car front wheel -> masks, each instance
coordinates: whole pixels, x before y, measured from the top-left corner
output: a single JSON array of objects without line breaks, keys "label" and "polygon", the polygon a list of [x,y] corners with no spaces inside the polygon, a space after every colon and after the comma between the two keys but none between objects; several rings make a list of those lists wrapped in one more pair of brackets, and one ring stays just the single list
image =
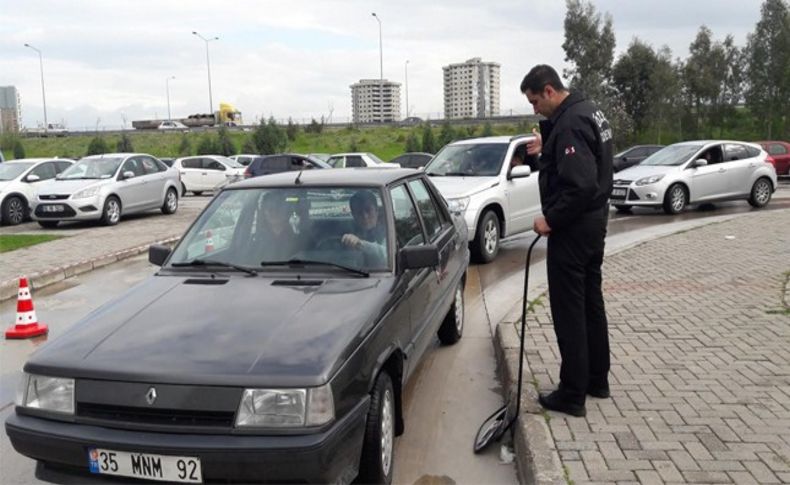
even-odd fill
[{"label": "car front wheel", "polygon": [[666,191],[663,204],[664,211],[668,214],[673,215],[681,213],[685,208],[688,203],[688,195],[684,186],[680,184],[673,184]]},{"label": "car front wheel", "polygon": [[177,211],[178,207],[178,196],[174,187],[167,190],[166,196],[161,211],[165,214],[173,214]]},{"label": "car front wheel", "polygon": [[15,196],[11,196],[4,201],[2,205],[0,217],[5,225],[17,225],[24,221],[26,216],[26,209],[27,205],[23,199]]},{"label": "car front wheel", "polygon": [[106,199],[102,214],[101,223],[108,226],[116,225],[119,222],[121,214],[121,205],[119,200],[115,196],[111,196]]},{"label": "car front wheel", "polygon": [[464,292],[463,283],[460,281],[455,290],[453,303],[441,326],[438,331],[438,337],[441,343],[445,345],[450,345],[455,343],[462,338],[464,322]]},{"label": "car front wheel", "polygon": [[749,202],[753,207],[762,208],[768,204],[772,195],[772,185],[769,179],[761,178],[754,183],[750,193]]},{"label": "car front wheel", "polygon": [[472,251],[476,260],[482,263],[488,263],[492,261],[498,253],[500,240],[499,223],[498,217],[494,211],[488,210],[481,217],[477,228],[475,238],[472,245]]},{"label": "car front wheel", "polygon": [[393,475],[393,457],[395,430],[395,399],[392,381],[387,371],[382,371],[378,376],[372,392],[370,406],[368,414],[360,466],[359,478],[361,483],[382,484],[391,484]]}]

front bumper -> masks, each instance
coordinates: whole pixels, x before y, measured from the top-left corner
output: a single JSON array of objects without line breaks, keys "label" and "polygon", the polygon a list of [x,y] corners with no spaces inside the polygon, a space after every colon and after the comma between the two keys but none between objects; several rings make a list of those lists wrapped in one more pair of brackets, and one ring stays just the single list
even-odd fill
[{"label": "front bumper", "polygon": [[663,183],[658,183],[641,186],[632,183],[628,185],[621,185],[615,184],[610,199],[610,203],[614,205],[643,206],[660,206],[663,204],[666,187]]},{"label": "front bumper", "polygon": [[[67,221],[96,220],[101,219],[102,215],[104,202],[102,197],[97,196],[80,199],[53,200],[49,201],[39,200],[34,207],[31,208],[31,218],[36,221]],[[60,206],[64,210],[56,211],[47,211],[46,208],[54,206]]]},{"label": "front bumper", "polygon": [[133,452],[196,457],[200,459],[204,481],[219,481],[298,483],[348,483],[357,475],[369,403],[368,397],[325,431],[304,435],[213,435],[163,433],[132,431],[56,421],[12,413],[5,422],[6,431],[15,450],[26,456],[48,464],[56,465],[61,472],[86,478],[103,476],[90,474],[88,470],[88,448],[94,447]]}]

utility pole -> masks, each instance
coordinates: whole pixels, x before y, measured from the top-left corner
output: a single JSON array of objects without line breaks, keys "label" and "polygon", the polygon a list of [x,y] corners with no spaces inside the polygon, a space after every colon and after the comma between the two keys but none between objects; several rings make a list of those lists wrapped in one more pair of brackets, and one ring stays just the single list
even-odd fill
[{"label": "utility pole", "polygon": [[210,107],[209,114],[214,115],[212,94],[211,79],[210,66],[209,51],[209,42],[219,40],[219,37],[207,38],[203,37],[202,35],[195,31],[191,34],[195,35],[204,41],[206,49],[206,59],[207,63],[208,83],[209,95]]},{"label": "utility pole", "polygon": [[382,34],[382,24],[380,19],[374,11],[371,15],[377,20],[379,27],[380,66],[379,91],[379,110],[380,122],[384,122],[384,109],[383,76],[383,57]]},{"label": "utility pole", "polygon": [[46,134],[48,131],[48,126],[47,113],[45,91],[44,77],[42,52],[37,48],[29,44],[25,43],[24,46],[30,48],[38,53],[39,58],[40,62],[40,71],[42,94],[44,117],[44,128]]}]

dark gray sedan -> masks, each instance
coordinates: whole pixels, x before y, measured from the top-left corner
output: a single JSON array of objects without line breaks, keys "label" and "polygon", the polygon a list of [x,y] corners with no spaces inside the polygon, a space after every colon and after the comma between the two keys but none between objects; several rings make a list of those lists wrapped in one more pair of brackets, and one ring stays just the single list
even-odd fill
[{"label": "dark gray sedan", "polygon": [[212,200],[174,249],[152,245],[148,259],[162,267],[155,275],[74,325],[69,332],[39,349],[26,363],[14,412],[6,420],[6,431],[16,451],[39,461],[41,475],[121,476],[170,482],[239,481],[348,483],[358,477],[366,483],[391,483],[394,439],[406,429],[401,406],[404,385],[434,338],[448,345],[461,339],[464,321],[463,287],[469,258],[463,221],[453,219],[443,199],[423,173],[405,169],[339,169],[285,173],[247,180],[224,189]]}]

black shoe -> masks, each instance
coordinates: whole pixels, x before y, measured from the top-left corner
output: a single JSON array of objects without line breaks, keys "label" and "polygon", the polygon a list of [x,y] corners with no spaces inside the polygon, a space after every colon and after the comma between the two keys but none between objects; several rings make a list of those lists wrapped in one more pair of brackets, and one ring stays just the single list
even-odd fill
[{"label": "black shoe", "polygon": [[606,385],[593,387],[593,386],[588,387],[587,394],[593,397],[599,398],[603,399],[611,397],[610,390],[608,384]]},{"label": "black shoe", "polygon": [[586,409],[584,405],[570,402],[563,397],[559,391],[555,391],[549,394],[541,394],[539,397],[539,403],[546,409],[560,412],[579,417],[582,417],[586,415]]}]

